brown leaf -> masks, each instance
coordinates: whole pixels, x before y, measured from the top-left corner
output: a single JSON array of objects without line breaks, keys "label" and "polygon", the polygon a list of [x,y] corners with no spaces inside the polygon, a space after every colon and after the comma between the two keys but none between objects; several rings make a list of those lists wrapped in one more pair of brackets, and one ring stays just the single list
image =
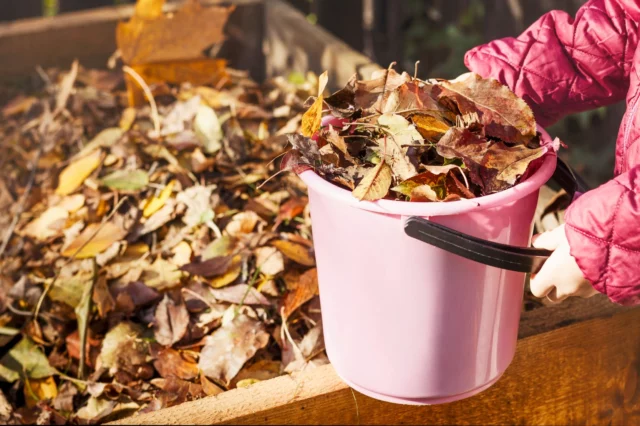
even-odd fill
[{"label": "brown leaf", "polygon": [[205,338],[205,345],[200,353],[199,367],[208,378],[219,381],[228,385],[240,370],[245,362],[252,358],[258,350],[266,346],[269,340],[269,334],[265,331],[263,323],[251,319],[244,314],[240,314],[234,320],[215,331],[212,335]]},{"label": "brown leaf", "polygon": [[234,282],[240,275],[242,268],[242,256],[240,255],[233,256],[233,257],[228,269],[225,273],[219,276],[209,279],[208,283],[214,288],[220,288],[228,285]]},{"label": "brown leaf", "polygon": [[192,275],[196,275],[208,278],[221,275],[228,271],[231,265],[233,257],[231,256],[218,256],[202,262],[193,262],[182,266],[180,269]]},{"label": "brown leaf", "polygon": [[410,81],[411,77],[406,73],[398,74],[394,69],[376,70],[372,75],[370,80],[357,81],[355,85],[355,96],[354,100],[356,109],[364,109],[366,113],[377,113],[385,111],[385,105],[389,97],[397,88]]},{"label": "brown leaf", "polygon": [[121,52],[123,60],[128,64],[134,65],[191,60],[203,57],[202,53],[211,46],[223,40],[225,23],[235,7],[224,7],[220,6],[202,7],[198,1],[187,2],[182,8],[170,16],[164,16],[157,13],[157,3],[161,6],[163,2],[155,0],[156,4],[153,8],[154,13],[141,15],[140,9],[136,9],[136,14],[127,22],[119,23],[116,32],[116,39],[117,45]]},{"label": "brown leaf", "polygon": [[315,266],[315,260],[312,254],[307,248],[299,244],[284,240],[277,240],[270,243],[279,250],[288,258],[302,265],[307,266]]},{"label": "brown leaf", "polygon": [[455,80],[439,82],[438,86],[439,90],[438,99],[448,99],[454,101],[462,115],[477,113],[481,122],[485,127],[487,135],[495,137],[507,142],[527,142],[536,135],[536,124],[532,111],[525,101],[515,95],[510,89],[493,79],[485,79],[474,73],[467,73]]},{"label": "brown leaf", "polygon": [[297,285],[285,296],[283,303],[282,316],[286,319],[301,306],[318,294],[318,281],[316,268],[313,268],[300,275]]},{"label": "brown leaf", "polygon": [[160,375],[165,378],[174,377],[185,380],[191,380],[197,377],[200,372],[196,363],[185,359],[180,353],[179,351],[169,348],[161,348],[155,355],[154,366]]},{"label": "brown leaf", "polygon": [[238,284],[236,285],[230,286],[223,288],[210,290],[211,294],[220,302],[227,302],[236,304],[253,305],[268,305],[271,303],[261,293],[254,288],[249,287],[247,284]]},{"label": "brown leaf", "polygon": [[267,246],[256,249],[254,253],[256,258],[256,267],[259,268],[261,273],[272,277],[280,273],[284,270],[284,260],[282,254],[276,248]]},{"label": "brown leaf", "polygon": [[159,344],[166,346],[171,346],[185,336],[189,322],[189,314],[181,297],[176,302],[169,294],[165,294],[164,298],[157,306],[155,313],[154,335]]},{"label": "brown leaf", "polygon": [[375,201],[386,197],[392,182],[392,172],[390,167],[382,160],[378,165],[368,171],[358,185],[352,192],[354,196],[360,200]]}]

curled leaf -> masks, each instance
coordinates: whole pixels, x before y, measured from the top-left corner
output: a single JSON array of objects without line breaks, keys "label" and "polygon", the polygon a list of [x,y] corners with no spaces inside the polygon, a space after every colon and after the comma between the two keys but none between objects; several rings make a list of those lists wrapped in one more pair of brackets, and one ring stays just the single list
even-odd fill
[{"label": "curled leaf", "polygon": [[382,160],[378,165],[368,171],[358,185],[352,192],[354,196],[360,200],[375,201],[387,196],[392,180],[392,172],[390,167]]}]

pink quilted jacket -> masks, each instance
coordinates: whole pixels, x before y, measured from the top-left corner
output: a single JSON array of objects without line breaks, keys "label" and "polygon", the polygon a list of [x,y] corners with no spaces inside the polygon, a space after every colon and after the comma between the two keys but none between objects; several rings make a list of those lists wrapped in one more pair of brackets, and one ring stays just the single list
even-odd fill
[{"label": "pink quilted jacket", "polygon": [[619,304],[640,304],[640,50],[638,45],[640,14],[640,1],[626,0],[591,0],[582,7],[574,18],[562,11],[553,11],[543,16],[519,37],[501,39],[473,49],[466,54],[465,62],[469,69],[485,77],[494,77],[508,86],[529,103],[539,124],[547,126],[567,114],[614,103],[626,97],[627,109],[617,138],[615,178],[578,198],[569,208],[566,215],[566,231],[571,250],[586,278],[590,280],[596,289]]}]

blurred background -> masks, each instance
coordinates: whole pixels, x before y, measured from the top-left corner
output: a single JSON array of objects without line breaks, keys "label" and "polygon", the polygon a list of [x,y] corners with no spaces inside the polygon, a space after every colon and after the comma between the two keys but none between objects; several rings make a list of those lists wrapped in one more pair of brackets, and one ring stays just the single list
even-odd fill
[{"label": "blurred background", "polygon": [[[464,53],[472,47],[497,38],[517,35],[546,12],[553,9],[564,10],[573,15],[585,0],[325,0],[287,0],[304,14],[309,22],[323,27],[383,66],[396,61],[397,68],[413,73],[415,62],[419,60],[419,77],[424,78],[436,77],[451,78],[467,71],[463,63]],[[611,178],[613,169],[615,142],[624,107],[624,102],[608,107],[569,116],[548,129],[552,135],[560,137],[569,147],[562,154],[591,185],[596,186]],[[5,22],[32,17],[48,16],[55,20],[55,15],[84,9],[134,3],[134,0],[2,0],[0,20]]]}]

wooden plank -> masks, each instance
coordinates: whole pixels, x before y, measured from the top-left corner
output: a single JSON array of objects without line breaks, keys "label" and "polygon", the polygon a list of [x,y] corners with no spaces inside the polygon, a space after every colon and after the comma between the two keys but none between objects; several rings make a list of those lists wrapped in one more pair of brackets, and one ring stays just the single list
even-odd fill
[{"label": "wooden plank", "polygon": [[549,331],[570,325],[579,322],[596,318],[607,317],[631,309],[630,307],[624,307],[610,302],[606,296],[599,294],[588,299],[574,298],[569,298],[561,303],[538,308],[522,313],[519,328],[518,336],[520,339]]},{"label": "wooden plank", "polygon": [[343,86],[353,74],[357,73],[368,78],[372,72],[380,67],[364,55],[353,50],[346,44],[318,26],[311,26],[302,14],[281,0],[270,0],[265,3],[267,24],[265,35],[266,70],[267,76],[285,75],[292,71],[299,71],[303,72],[310,70],[319,73],[327,70],[329,74],[329,88],[333,90]]},{"label": "wooden plank", "polygon": [[338,377],[330,365],[292,376],[285,376],[256,384],[248,388],[234,390],[215,396],[123,420],[114,424],[138,423],[143,424],[440,424],[640,424],[640,390],[638,384],[638,370],[640,366],[640,307],[613,316],[583,322],[520,340],[514,361],[501,380],[488,390],[474,397],[453,403],[433,406],[415,406],[397,405],[378,401],[351,390]]}]

